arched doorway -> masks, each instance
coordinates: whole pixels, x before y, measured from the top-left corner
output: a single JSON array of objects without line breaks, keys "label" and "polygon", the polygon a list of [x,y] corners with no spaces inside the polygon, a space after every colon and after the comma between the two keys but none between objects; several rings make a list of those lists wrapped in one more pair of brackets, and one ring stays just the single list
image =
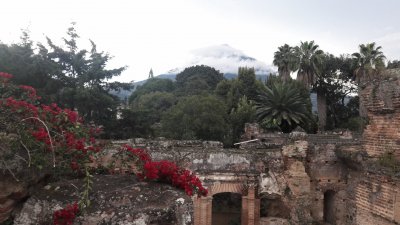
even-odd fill
[{"label": "arched doorway", "polygon": [[329,190],[324,193],[324,209],[323,214],[324,222],[334,225],[335,223],[335,192],[331,190]]},{"label": "arched doorway", "polygon": [[214,194],[212,200],[212,225],[240,225],[241,223],[242,194],[227,192],[221,192],[223,193]]}]

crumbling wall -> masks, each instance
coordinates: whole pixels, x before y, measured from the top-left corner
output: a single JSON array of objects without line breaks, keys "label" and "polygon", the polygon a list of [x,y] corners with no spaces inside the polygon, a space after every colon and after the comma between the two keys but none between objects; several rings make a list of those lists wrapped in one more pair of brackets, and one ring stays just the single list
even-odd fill
[{"label": "crumbling wall", "polygon": [[393,70],[388,70],[381,75],[381,79],[365,87],[361,92],[364,97],[364,104],[367,108],[369,123],[364,132],[364,147],[370,157],[378,157],[387,152],[388,153],[394,154],[397,159],[400,159],[400,73]]}]

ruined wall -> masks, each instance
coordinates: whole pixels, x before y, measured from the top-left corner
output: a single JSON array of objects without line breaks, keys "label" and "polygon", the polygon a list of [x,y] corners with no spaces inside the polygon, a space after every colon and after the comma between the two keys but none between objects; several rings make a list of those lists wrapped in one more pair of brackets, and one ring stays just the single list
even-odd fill
[{"label": "ruined wall", "polygon": [[395,159],[400,160],[400,88],[399,71],[389,70],[380,75],[379,79],[364,87],[361,93],[364,97],[364,103],[368,112],[368,124],[364,132],[361,146],[349,146],[340,149],[337,153],[348,169],[346,192],[349,200],[351,213],[348,214],[349,220],[349,224],[376,224],[383,225],[396,224],[400,223],[400,182],[399,175],[395,170],[396,160],[391,159],[390,166],[382,164],[382,159],[383,155],[389,156],[393,155]]},{"label": "ruined wall", "polygon": [[370,157],[378,157],[386,152],[394,154],[397,159],[400,159],[400,73],[393,70],[388,70],[381,75],[381,79],[374,82],[365,87],[361,92],[364,97],[364,105],[366,106],[368,113],[369,123],[364,132],[364,147]]}]

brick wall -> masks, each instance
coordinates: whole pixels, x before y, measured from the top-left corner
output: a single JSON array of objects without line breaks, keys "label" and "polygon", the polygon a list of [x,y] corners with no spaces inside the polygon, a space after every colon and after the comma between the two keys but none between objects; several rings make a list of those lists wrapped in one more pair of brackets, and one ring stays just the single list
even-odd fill
[{"label": "brick wall", "polygon": [[394,222],[400,223],[400,210],[399,206],[400,202],[400,196],[399,183],[386,181],[383,176],[375,175],[366,175],[358,184],[355,188],[355,195],[354,199],[356,204],[357,211],[356,218],[356,224],[394,224]]},{"label": "brick wall", "polygon": [[361,93],[363,96],[364,103],[368,112],[369,124],[364,132],[364,147],[370,157],[378,157],[386,152],[391,152],[400,160],[400,78],[399,74],[390,74],[391,70],[383,74],[384,79],[378,82],[374,82],[363,89]]}]

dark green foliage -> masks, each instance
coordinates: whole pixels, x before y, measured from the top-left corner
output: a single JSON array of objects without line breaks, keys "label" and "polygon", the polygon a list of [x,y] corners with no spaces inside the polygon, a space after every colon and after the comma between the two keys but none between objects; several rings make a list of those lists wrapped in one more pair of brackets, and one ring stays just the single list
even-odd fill
[{"label": "dark green foliage", "polygon": [[396,69],[400,68],[400,61],[398,60],[392,60],[394,61],[389,61],[387,65],[387,69]]},{"label": "dark green foliage", "polygon": [[215,69],[211,67],[203,65],[197,65],[191,67],[185,68],[181,73],[177,74],[176,79],[177,88],[178,93],[186,95],[192,95],[199,94],[205,91],[209,92],[215,89],[218,83],[224,79],[222,73]]},{"label": "dark green foliage", "polygon": [[193,139],[214,140],[223,141],[228,127],[227,121],[226,106],[222,101],[211,95],[197,95],[183,98],[178,103],[165,113],[161,121],[163,130],[166,137],[180,139]]},{"label": "dark green foliage", "polygon": [[358,83],[362,83],[368,80],[374,76],[376,72],[384,68],[384,59],[386,58],[382,51],[382,46],[376,46],[375,42],[371,43],[363,44],[359,45],[359,52],[354,53],[352,54],[355,64],[354,75]]},{"label": "dark green foliage", "polygon": [[23,33],[21,44],[9,45],[0,44],[0,71],[12,73],[15,77],[14,81],[18,84],[30,85],[38,90],[38,94],[42,96],[42,103],[54,102],[63,107],[77,110],[86,122],[95,122],[96,124],[105,126],[106,136],[112,123],[116,121],[117,107],[120,102],[116,97],[110,94],[110,90],[130,89],[130,85],[125,83],[115,82],[109,82],[110,79],[121,74],[125,67],[110,69],[106,68],[109,61],[112,57],[106,53],[97,51],[97,47],[93,41],[91,41],[91,50],[78,49],[77,42],[80,36],[75,32],[74,22],[67,32],[67,37],[62,39],[64,46],[60,47],[47,37],[47,45],[37,44],[37,54],[32,42],[26,32]]},{"label": "dark green foliage", "polygon": [[256,101],[257,117],[259,122],[269,124],[272,126],[277,126],[284,132],[289,132],[302,123],[307,123],[311,121],[311,113],[309,105],[309,96],[304,95],[300,85],[296,81],[284,82],[278,81],[271,84],[265,91],[260,94],[258,100]]},{"label": "dark green foliage", "polygon": [[175,85],[176,85],[172,80],[159,78],[152,78],[147,80],[144,84],[138,87],[137,88],[132,94],[129,98],[129,102],[131,103],[138,97],[142,95],[157,91],[160,92],[171,92],[175,90]]},{"label": "dark green foliage", "polygon": [[284,45],[277,48],[279,50],[274,53],[274,57],[273,64],[278,67],[278,70],[280,78],[284,80],[288,80],[291,79],[290,74],[292,72],[296,70],[297,69],[296,60],[295,49],[287,44]]},{"label": "dark green foliage", "polygon": [[68,29],[67,38],[63,38],[65,48],[57,46],[47,37],[47,42],[49,49],[42,45],[39,46],[40,52],[45,58],[46,63],[53,68],[52,77],[62,83],[62,88],[60,88],[57,94],[57,102],[61,105],[74,109],[77,109],[86,121],[105,126],[106,136],[113,122],[116,121],[117,108],[119,101],[116,97],[110,94],[110,90],[127,89],[130,85],[117,82],[108,82],[108,80],[121,74],[125,67],[113,69],[106,69],[107,64],[111,58],[107,53],[97,51],[97,47],[93,41],[91,41],[91,50],[79,50],[76,43],[79,37],[75,30],[74,25]]},{"label": "dark green foliage", "polygon": [[296,68],[298,68],[297,79],[301,82],[307,87],[309,87],[315,83],[317,76],[320,75],[322,63],[323,51],[319,49],[319,45],[315,44],[314,40],[309,42],[307,41],[305,42],[301,42],[299,46],[295,47],[295,52],[297,59]]},{"label": "dark green foliage", "polygon": [[246,123],[250,123],[255,121],[256,119],[256,111],[255,106],[253,102],[248,100],[246,96],[243,96],[239,101],[236,107],[231,109],[231,111],[229,115],[229,123],[231,127],[231,141],[228,136],[224,141],[224,144],[229,146],[235,143],[240,141],[240,137],[244,130],[245,124]]},{"label": "dark green foliage", "polygon": [[39,54],[35,54],[34,49],[34,45],[29,36],[29,32],[24,31],[21,38],[21,42],[17,44],[8,45],[0,43],[0,71],[9,73],[14,75],[13,82],[16,84],[33,86],[42,98],[41,101],[45,103],[55,102],[57,100],[56,93],[62,87],[62,83],[52,78],[51,76],[53,69],[45,60],[46,57]]},{"label": "dark green foliage", "polygon": [[261,82],[256,80],[255,72],[254,68],[240,67],[239,66],[238,73],[238,80],[240,84],[241,93],[251,100],[255,100],[257,98],[259,90],[259,84],[257,84]]},{"label": "dark green foliage", "polygon": [[153,137],[155,133],[153,125],[157,119],[149,110],[136,110],[136,111],[129,109],[122,109],[120,116],[121,118],[112,124],[112,128],[110,134],[111,138],[123,139],[135,137],[141,137],[146,138]]}]

